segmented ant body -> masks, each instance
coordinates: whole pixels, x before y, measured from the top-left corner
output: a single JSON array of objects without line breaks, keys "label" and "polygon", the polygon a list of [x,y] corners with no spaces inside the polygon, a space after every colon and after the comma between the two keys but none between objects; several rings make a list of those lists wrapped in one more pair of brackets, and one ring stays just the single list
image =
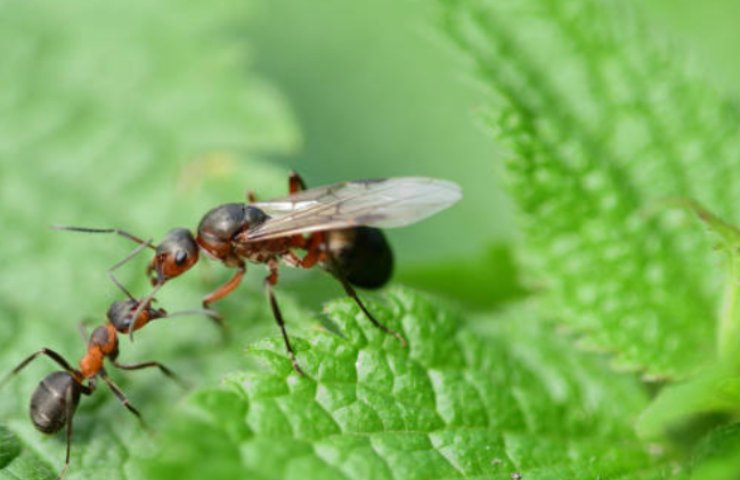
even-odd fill
[{"label": "segmented ant body", "polygon": [[[152,320],[184,314],[201,313],[188,311],[179,312],[169,315],[165,310],[152,308],[149,304],[141,305],[139,301],[131,299],[114,302],[107,312],[108,322],[94,329],[87,342],[87,348],[77,368],[73,368],[62,355],[48,348],[43,348],[27,357],[0,382],[0,387],[39,356],[45,355],[55,362],[62,370],[50,373],[40,382],[32,395],[30,403],[30,417],[35,427],[40,431],[47,434],[55,433],[66,426],[66,454],[64,466],[57,479],[62,479],[69,465],[73,425],[72,420],[82,395],[89,396],[96,390],[97,379],[101,378],[126,408],[140,420],[142,420],[140,413],[130,402],[123,392],[107,374],[104,364],[107,359],[115,367],[124,370],[136,370],[148,368],[157,368],[166,376],[181,385],[184,385],[172,371],[159,362],[150,361],[133,364],[123,364],[118,361],[119,351],[118,333],[128,332],[132,325],[134,329],[140,329]],[[132,321],[133,314],[138,311],[136,321]]]},{"label": "segmented ant body", "polygon": [[[246,271],[247,262],[265,264],[268,269],[265,284],[269,302],[294,368],[299,373],[303,373],[296,360],[273,289],[278,281],[278,267],[280,262],[299,268],[321,267],[335,277],[375,327],[394,336],[405,346],[404,336],[379,323],[365,306],[353,287],[378,288],[389,280],[393,266],[393,255],[386,239],[379,227],[397,227],[416,222],[452,205],[462,197],[459,187],[452,182],[421,177],[405,177],[348,182],[306,190],[303,180],[295,173],[289,179],[289,196],[265,202],[257,202],[253,194],[248,194],[249,203],[227,203],[210,210],[200,221],[195,235],[185,228],[176,228],[169,231],[163,241],[156,246],[124,231],[116,229],[94,229],[79,227],[58,227],[54,228],[95,233],[116,233],[156,251],[146,270],[154,288],[141,305],[147,304],[167,281],[184,273],[197,263],[201,251],[237,271],[226,283],[204,297],[202,303],[204,308],[230,294],[240,283]],[[304,251],[303,256],[298,256],[295,251]]]}]

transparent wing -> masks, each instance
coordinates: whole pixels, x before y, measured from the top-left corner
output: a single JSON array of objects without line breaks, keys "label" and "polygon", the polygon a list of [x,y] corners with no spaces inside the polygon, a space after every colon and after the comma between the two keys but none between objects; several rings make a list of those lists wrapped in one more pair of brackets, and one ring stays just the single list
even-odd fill
[{"label": "transparent wing", "polygon": [[450,181],[421,177],[398,177],[385,179],[346,182],[310,189],[281,198],[252,204],[272,217],[262,224],[248,231],[246,241],[254,241],[317,231],[344,228],[363,225],[383,228],[400,227],[416,222],[450,206],[462,197],[460,186]]}]

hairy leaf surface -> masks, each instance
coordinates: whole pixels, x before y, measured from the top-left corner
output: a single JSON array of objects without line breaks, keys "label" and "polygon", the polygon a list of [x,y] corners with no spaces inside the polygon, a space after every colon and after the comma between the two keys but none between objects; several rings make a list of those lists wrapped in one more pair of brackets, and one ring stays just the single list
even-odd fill
[{"label": "hairy leaf surface", "polygon": [[576,352],[544,323],[536,321],[530,308],[520,308],[499,316],[487,316],[476,325],[466,325],[460,317],[409,290],[396,289],[370,307],[386,325],[404,332],[410,348],[404,348],[392,337],[374,328],[348,299],[329,304],[326,311],[345,337],[323,332],[310,332],[297,343],[299,361],[308,375],[301,377],[293,372],[279,339],[257,343],[251,350],[266,363],[267,371],[236,374],[221,389],[205,390],[194,395],[184,407],[183,418],[167,432],[164,452],[148,463],[148,474],[158,478],[200,478],[209,472],[217,478],[253,477],[258,478],[485,478],[508,479],[520,473],[525,479],[660,478],[661,474],[645,448],[635,440],[627,421],[640,410],[646,400],[638,384],[628,377],[608,372],[602,359]]},{"label": "hairy leaf surface", "polygon": [[736,208],[740,195],[737,164],[740,139],[737,134],[738,111],[694,71],[676,61],[669,48],[662,46],[628,3],[610,0],[497,2],[441,0],[442,25],[469,58],[474,73],[491,94],[487,124],[512,148],[507,167],[510,185],[524,217],[529,253],[526,257],[534,284],[548,293],[547,311],[582,333],[585,345],[615,353],[615,363],[659,377],[686,375],[713,355],[712,327],[720,295],[707,244],[695,227],[682,221],[685,216],[667,215],[655,203],[665,197],[679,195],[697,199],[725,219],[738,220]]}]

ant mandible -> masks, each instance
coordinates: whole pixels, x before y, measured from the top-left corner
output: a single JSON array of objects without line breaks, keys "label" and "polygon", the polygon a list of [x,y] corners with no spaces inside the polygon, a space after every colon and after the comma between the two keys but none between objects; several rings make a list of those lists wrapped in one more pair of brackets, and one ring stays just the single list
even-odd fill
[{"label": "ant mandible", "polygon": [[[200,220],[195,237],[187,228],[176,228],[169,231],[162,242],[157,246],[123,230],[62,226],[51,228],[93,233],[115,233],[156,251],[146,270],[154,288],[140,306],[146,305],[166,282],[186,272],[198,261],[200,251],[237,270],[230,280],[203,298],[203,309],[231,293],[240,283],[246,271],[246,262],[266,264],[269,272],[264,281],[269,303],[294,369],[303,375],[286,331],[284,321],[273,290],[278,281],[279,261],[298,268],[310,268],[318,265],[334,276],[372,324],[379,329],[394,336],[405,346],[406,342],[402,335],[379,322],[369,311],[356,293],[354,286],[365,288],[379,288],[389,280],[392,271],[393,257],[388,243],[379,227],[398,227],[414,223],[454,204],[462,197],[459,186],[450,181],[421,177],[404,177],[346,182],[307,190],[301,177],[293,172],[289,179],[289,196],[265,202],[257,202],[253,194],[247,193],[248,203],[227,203],[212,209]],[[295,254],[294,250],[306,251],[302,258]]]}]

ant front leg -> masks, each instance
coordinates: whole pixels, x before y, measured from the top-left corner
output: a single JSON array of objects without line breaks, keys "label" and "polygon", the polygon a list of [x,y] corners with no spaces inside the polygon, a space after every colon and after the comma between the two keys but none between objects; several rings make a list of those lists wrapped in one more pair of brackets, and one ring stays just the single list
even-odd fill
[{"label": "ant front leg", "polygon": [[207,295],[203,298],[202,305],[204,309],[209,309],[209,305],[225,297],[238,287],[242,279],[246,272],[246,265],[241,261],[237,267],[237,271],[232,278],[212,292]]},{"label": "ant front leg", "polygon": [[41,355],[46,355],[54,361],[66,372],[71,376],[76,379],[80,377],[80,373],[71,367],[67,361],[58,353],[48,348],[43,348],[32,354],[25,359],[0,381],[0,386],[4,385],[8,381],[34,360]]},{"label": "ant front leg", "polygon": [[271,273],[265,278],[265,285],[269,303],[271,307],[274,317],[281,331],[285,346],[291,361],[293,367],[296,372],[301,375],[305,375],[298,363],[286,330],[284,320],[272,288],[278,282],[278,268],[277,264],[273,259],[267,263]]},{"label": "ant front leg", "polygon": [[[209,307],[209,305],[225,297],[235,290],[239,285],[246,272],[246,265],[244,262],[240,262],[234,275],[224,284],[204,297],[202,302],[202,306],[205,310],[212,311]],[[213,314],[208,316],[221,328],[222,332],[226,333],[226,326],[221,315],[215,312]]]},{"label": "ant front leg", "polygon": [[138,370],[148,368],[158,368],[162,374],[175,382],[183,389],[187,389],[187,384],[177,375],[171,370],[161,363],[156,361],[150,361],[127,365],[119,363],[116,359],[111,363],[118,368],[124,370]]}]

